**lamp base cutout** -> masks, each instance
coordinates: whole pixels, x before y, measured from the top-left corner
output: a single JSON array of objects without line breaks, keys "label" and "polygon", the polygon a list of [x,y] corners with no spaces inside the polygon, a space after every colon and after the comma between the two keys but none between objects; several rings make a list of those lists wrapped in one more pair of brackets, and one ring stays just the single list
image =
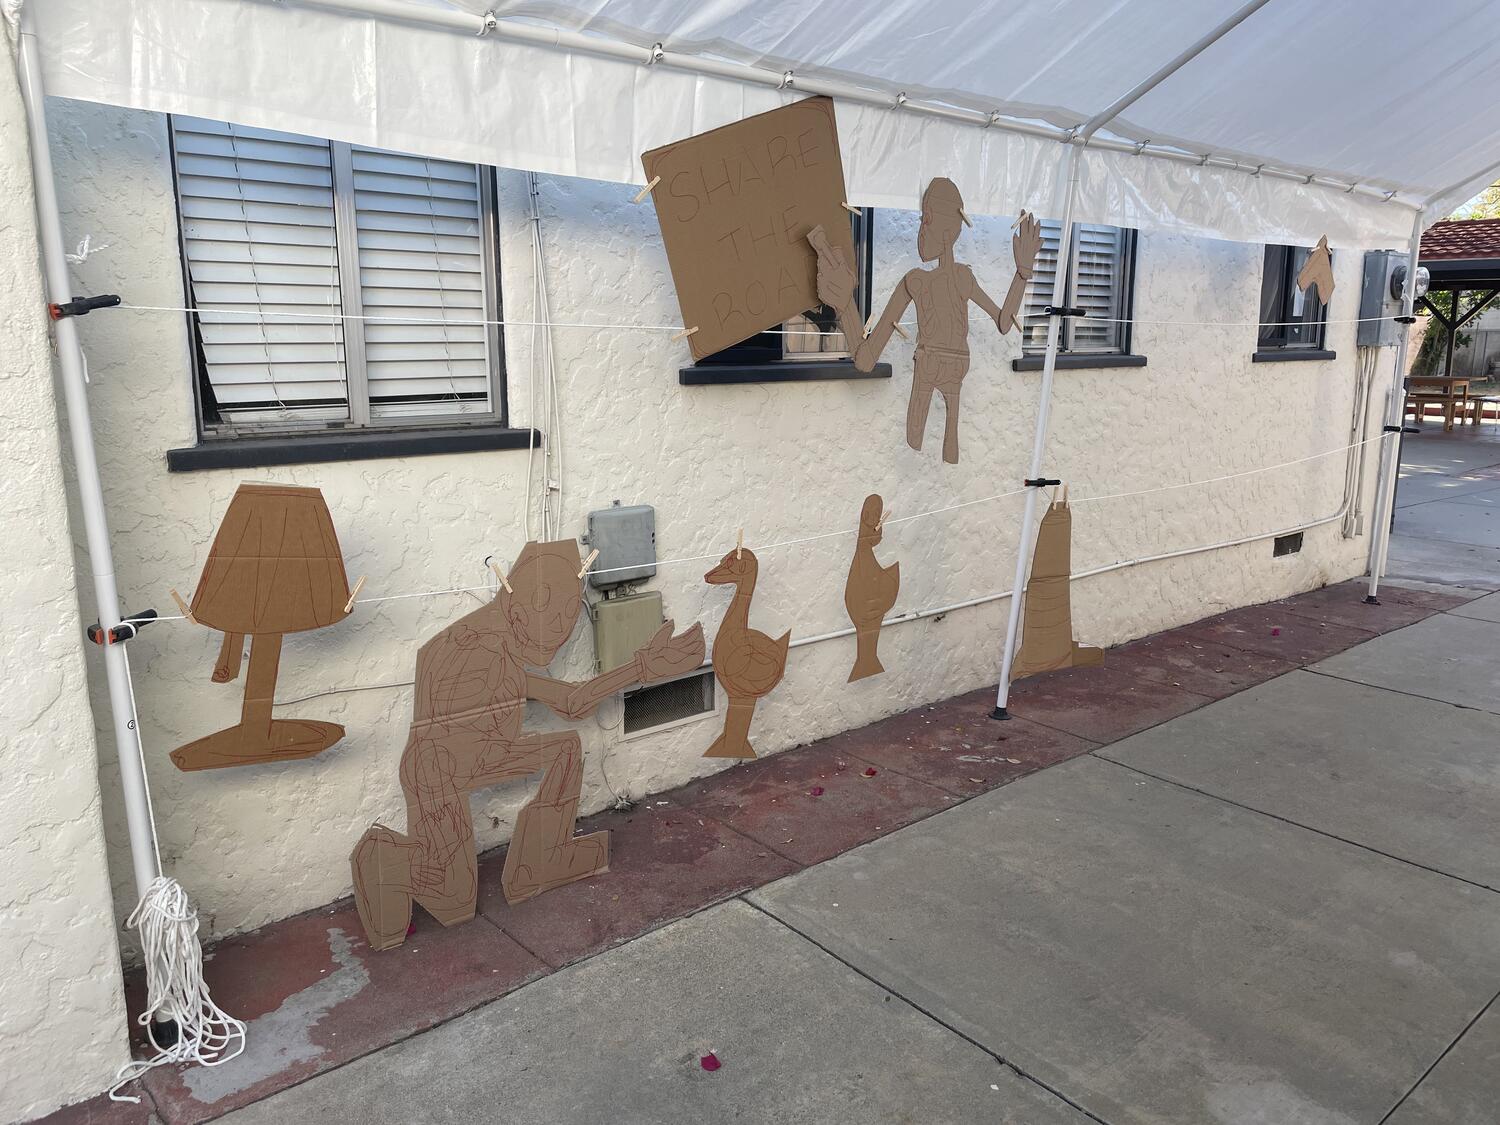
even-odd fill
[{"label": "lamp base cutout", "polygon": [[184,772],[303,759],[311,757],[332,746],[344,737],[345,731],[342,726],[326,721],[291,719],[278,719],[256,733],[243,725],[237,725],[189,743],[173,751],[170,756],[175,765]]}]

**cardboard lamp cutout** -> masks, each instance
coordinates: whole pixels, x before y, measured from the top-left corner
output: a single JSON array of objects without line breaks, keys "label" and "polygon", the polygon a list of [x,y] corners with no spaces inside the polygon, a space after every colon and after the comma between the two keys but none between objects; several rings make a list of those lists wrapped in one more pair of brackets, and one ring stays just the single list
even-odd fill
[{"label": "cardboard lamp cutout", "polygon": [[1331,252],[1328,246],[1326,236],[1322,236],[1311,251],[1308,258],[1296,277],[1296,284],[1299,290],[1306,293],[1311,289],[1314,297],[1324,306],[1328,305],[1334,292],[1334,280],[1331,259]]},{"label": "cardboard lamp cutout", "polygon": [[758,560],[751,549],[739,547],[727,553],[718,565],[704,576],[709,584],[732,584],[736,590],[716,635],[713,647],[713,666],[716,679],[729,701],[724,728],[704,757],[756,758],[748,736],[757,700],[768,694],[784,676],[791,631],[776,639],[749,627],[749,610],[758,573]]},{"label": "cardboard lamp cutout", "polygon": [[1025,591],[1022,641],[1011,671],[1011,681],[1042,672],[1072,667],[1090,667],[1103,664],[1103,650],[1077,644],[1073,638],[1070,600],[1071,546],[1071,513],[1065,498],[1051,505],[1039,524],[1030,578]]},{"label": "cardboard lamp cutout", "polygon": [[308,758],[340,741],[345,729],[328,721],[271,718],[283,634],[328,626],[348,616],[349,587],[331,516],[318,488],[244,484],[237,489],[214,540],[190,607],[192,620],[226,634],[211,679],[218,684],[238,678],[246,636],[252,641],[240,723],[175,749],[170,756],[179,769],[187,771]]},{"label": "cardboard lamp cutout", "polygon": [[877,650],[880,632],[885,616],[895,604],[900,584],[900,562],[887,567],[880,565],[873,548],[881,542],[885,515],[882,497],[872,494],[865,499],[861,512],[856,546],[846,582],[845,605],[856,632],[856,659],[847,682],[878,674],[885,670],[878,657]]},{"label": "cardboard lamp cutout", "polygon": [[435,635],[418,651],[411,730],[398,769],[408,817],[404,835],[377,823],[360,840],[350,855],[356,904],[372,949],[387,949],[404,942],[414,901],[445,926],[471,920],[477,904],[477,857],[468,794],[478,789],[541,772],[540,789],[518,813],[500,881],[506,900],[512,904],[609,869],[608,833],[574,836],[582,785],[582,745],[575,731],[528,732],[523,729],[526,700],[536,700],[570,721],[588,717],[605,698],[636,684],[656,682],[686,673],[703,664],[704,642],[700,625],[674,637],[670,620],[626,664],[583,683],[560,682],[530,669],[545,669],[574,630],[582,600],[579,550],[574,540],[526,544],[496,598]]},{"label": "cardboard lamp cutout", "polygon": [[817,263],[805,240],[810,230],[821,223],[831,244],[853,262],[854,256],[833,103],[828,97],[812,97],[644,153],[641,161],[654,203],[692,355],[699,360],[818,306]]},{"label": "cardboard lamp cutout", "polygon": [[855,301],[856,279],[851,257],[818,226],[807,235],[818,256],[817,293],[822,302],[836,311],[840,328],[851,345],[855,368],[871,371],[908,306],[915,304],[917,325],[913,382],[906,420],[906,439],[912,449],[921,450],[933,393],[941,393],[945,403],[944,461],[953,465],[959,458],[958,424],[961,385],[969,370],[968,309],[971,301],[993,320],[1001,334],[1016,327],[1023,297],[1041,242],[1040,223],[1023,210],[1013,237],[1015,272],[1002,306],[998,306],[977,282],[970,267],[954,260],[954,248],[965,221],[960,193],[950,179],[933,179],[923,195],[917,247],[921,261],[938,263],[933,269],[914,268],[904,276],[872,330],[866,335]]}]

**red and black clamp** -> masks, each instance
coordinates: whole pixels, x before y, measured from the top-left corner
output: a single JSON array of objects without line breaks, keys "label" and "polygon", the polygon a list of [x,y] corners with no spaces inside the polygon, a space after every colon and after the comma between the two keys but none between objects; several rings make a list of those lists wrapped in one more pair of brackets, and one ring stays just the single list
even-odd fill
[{"label": "red and black clamp", "polygon": [[122,302],[120,295],[106,294],[92,297],[74,297],[69,301],[61,303],[52,303],[48,305],[49,314],[54,321],[69,317],[83,316],[97,309],[119,306]]},{"label": "red and black clamp", "polygon": [[88,625],[86,632],[89,640],[98,645],[121,643],[135,637],[141,627],[157,619],[158,613],[152,608],[140,612],[131,614],[109,630],[107,640],[105,631],[98,622]]}]

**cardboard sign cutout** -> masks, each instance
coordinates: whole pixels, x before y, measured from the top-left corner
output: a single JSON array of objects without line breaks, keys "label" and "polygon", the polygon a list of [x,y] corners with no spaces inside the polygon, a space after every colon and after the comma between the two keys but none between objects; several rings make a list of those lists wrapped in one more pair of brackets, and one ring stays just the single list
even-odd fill
[{"label": "cardboard sign cutout", "polygon": [[877,650],[880,631],[884,618],[896,601],[900,584],[900,562],[883,568],[873,550],[883,537],[884,506],[881,496],[872,494],[865,499],[861,511],[857,543],[846,581],[845,606],[856,630],[857,655],[847,682],[884,672]]},{"label": "cardboard sign cutout", "polygon": [[1096,666],[1103,663],[1103,650],[1080,645],[1073,641],[1070,598],[1071,546],[1071,512],[1065,499],[1051,505],[1039,525],[1030,579],[1025,592],[1022,642],[1012,668],[1011,681],[1038,673],[1070,667]]},{"label": "cardboard sign cutout", "polygon": [[821,224],[848,261],[855,261],[852,239],[843,205],[846,195],[832,99],[816,96],[646,152],[641,159],[648,182],[659,180],[651,191],[686,329],[697,329],[688,338],[693,357],[699,360],[817,306],[816,262],[805,241],[811,227]]},{"label": "cardboard sign cutout", "polygon": [[1322,236],[1310,253],[1309,257],[1297,275],[1296,282],[1299,289],[1306,294],[1310,288],[1314,297],[1323,305],[1328,305],[1334,291],[1334,280],[1331,259],[1331,252],[1328,246],[1326,236]]},{"label": "cardboard sign cutout", "polygon": [[246,635],[251,638],[251,654],[240,723],[174,750],[170,758],[184,771],[307,758],[337,743],[345,733],[341,725],[313,720],[271,719],[283,634],[325,627],[347,617],[348,583],[331,516],[319,489],[276,485],[242,484],[235,493],[214,540],[190,607],[193,620],[226,633],[211,679],[220,684],[238,677]]},{"label": "cardboard sign cutout", "polygon": [[1013,240],[1015,271],[1003,305],[998,307],[978,283],[970,267],[954,260],[954,246],[965,222],[960,192],[950,179],[937,178],[924,191],[917,249],[923,262],[937,261],[935,269],[911,269],[891,296],[878,322],[866,337],[854,297],[856,282],[851,256],[829,237],[828,230],[816,228],[807,235],[818,256],[817,290],[820,300],[837,312],[840,327],[851,345],[854,365],[863,372],[872,369],[909,304],[915,304],[917,325],[913,383],[906,421],[906,438],[911,448],[921,450],[933,392],[942,393],[945,406],[944,462],[958,463],[959,391],[969,368],[968,307],[971,301],[991,317],[1002,334],[1014,327],[1041,242],[1040,223],[1023,210]]},{"label": "cardboard sign cutout", "polygon": [[724,729],[703,756],[708,757],[756,758],[748,737],[756,701],[770,692],[783,678],[791,631],[775,640],[749,627],[749,610],[758,573],[758,562],[752,550],[741,547],[730,551],[704,578],[707,583],[735,585],[735,594],[718,630],[713,647],[713,666],[716,679],[729,700]]},{"label": "cardboard sign cutout", "polygon": [[698,625],[675,637],[669,620],[629,663],[581,684],[568,683],[528,670],[545,669],[574,630],[582,600],[579,551],[575,540],[527,544],[494,599],[433,636],[418,652],[412,724],[398,772],[408,811],[405,835],[377,823],[359,840],[351,856],[356,905],[372,949],[386,949],[404,942],[414,900],[445,926],[472,919],[477,901],[477,861],[469,793],[500,782],[543,773],[538,793],[518,814],[501,879],[506,902],[518,903],[543,892],[608,870],[608,833],[574,836],[582,783],[582,746],[577,732],[528,732],[523,729],[526,700],[536,700],[570,721],[589,716],[604,699],[635,684],[656,682],[685,673],[703,664],[704,640]]}]

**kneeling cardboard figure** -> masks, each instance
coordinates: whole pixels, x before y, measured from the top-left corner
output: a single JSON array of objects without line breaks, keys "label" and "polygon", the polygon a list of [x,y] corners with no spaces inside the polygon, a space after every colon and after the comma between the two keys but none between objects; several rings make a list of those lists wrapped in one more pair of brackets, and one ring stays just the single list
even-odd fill
[{"label": "kneeling cardboard figure", "polygon": [[675,637],[669,620],[627,664],[582,683],[561,682],[528,669],[545,669],[574,630],[581,604],[581,567],[575,540],[526,544],[503,587],[491,602],[458,620],[421,646],[417,659],[413,723],[398,770],[408,810],[405,835],[377,823],[362,836],[351,856],[356,905],[372,948],[388,949],[404,942],[414,900],[445,926],[472,920],[477,906],[477,858],[468,794],[477,789],[542,772],[540,791],[518,814],[502,873],[502,891],[511,904],[608,869],[608,833],[574,836],[582,783],[582,746],[577,732],[525,732],[525,701],[539,701],[564,718],[576,720],[589,716],[605,698],[637,683],[652,683],[688,672],[704,663],[705,645],[699,624]]}]

